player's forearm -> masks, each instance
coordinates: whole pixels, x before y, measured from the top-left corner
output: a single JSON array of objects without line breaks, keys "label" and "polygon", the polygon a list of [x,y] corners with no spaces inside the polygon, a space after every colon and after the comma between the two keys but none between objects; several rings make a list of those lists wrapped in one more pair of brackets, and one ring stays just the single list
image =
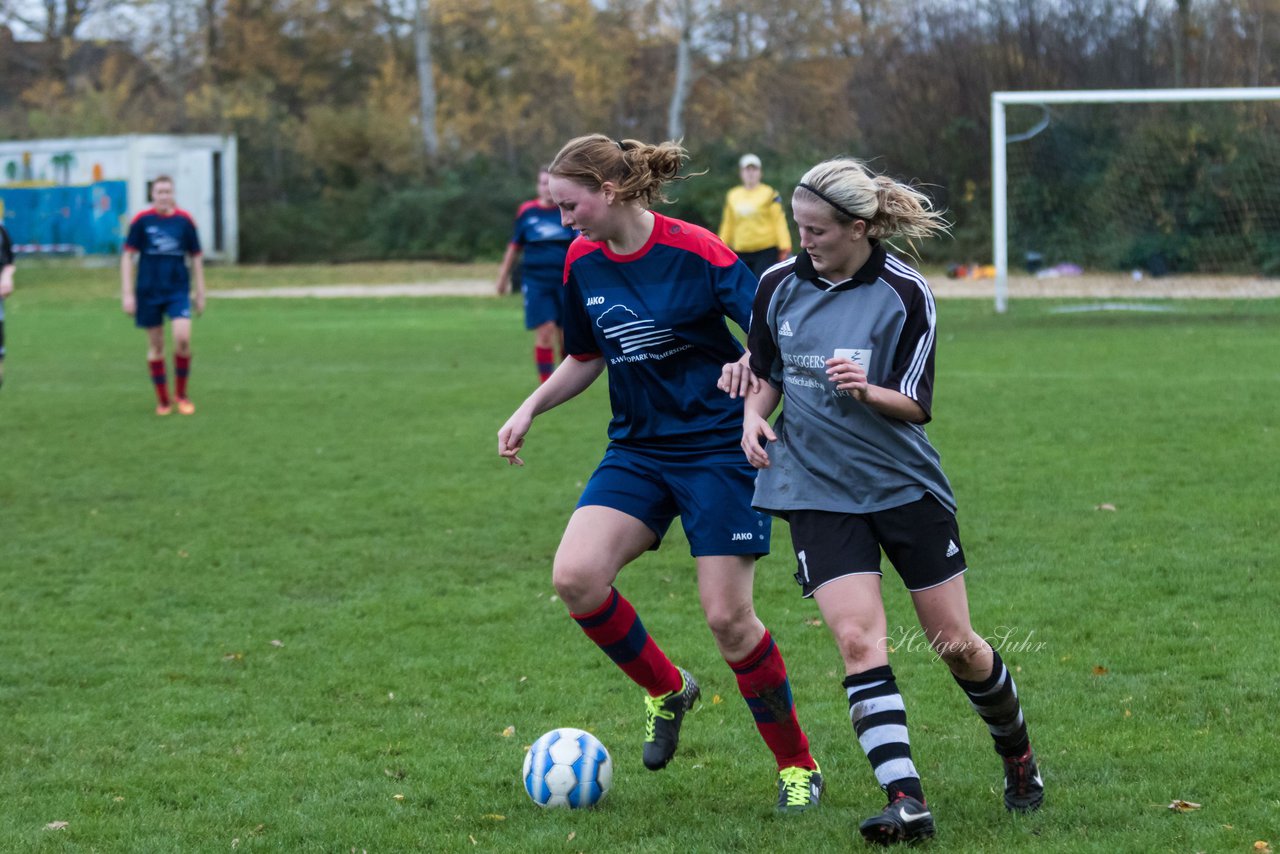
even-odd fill
[{"label": "player's forearm", "polygon": [[501,291],[509,280],[515,264],[519,251],[519,247],[515,244],[508,244],[507,250],[504,254],[497,277],[496,282],[498,289]]},{"label": "player's forearm", "polygon": [[746,414],[752,414],[767,420],[776,409],[781,399],[781,392],[772,385],[766,379],[761,378],[758,388],[747,393],[744,402],[744,409]]},{"label": "player's forearm", "polygon": [[573,398],[590,386],[603,371],[605,366],[603,357],[582,361],[569,356],[562,361],[553,373],[525,402],[530,417],[535,417]]},{"label": "player's forearm", "polygon": [[205,294],[205,281],[203,260],[202,256],[197,255],[193,257],[192,266],[192,275],[196,296],[203,298]]},{"label": "player's forearm", "polygon": [[126,298],[131,295],[133,288],[133,269],[132,258],[129,252],[124,251],[121,256],[120,268],[121,280],[121,294],[122,298]]},{"label": "player's forearm", "polygon": [[883,387],[867,384],[865,403],[885,416],[913,423],[924,423],[927,419],[926,414],[921,406],[914,400],[896,391]]}]

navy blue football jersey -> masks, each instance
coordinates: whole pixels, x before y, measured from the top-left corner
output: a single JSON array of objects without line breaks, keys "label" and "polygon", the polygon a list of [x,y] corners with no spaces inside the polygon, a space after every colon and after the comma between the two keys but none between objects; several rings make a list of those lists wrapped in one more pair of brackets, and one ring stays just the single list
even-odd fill
[{"label": "navy blue football jersey", "polygon": [[743,403],[715,388],[724,364],[739,359],[744,351],[726,323],[726,316],[747,330],[757,282],[748,269],[711,231],[655,213],[654,229],[646,245],[632,255],[617,255],[604,244],[579,237],[571,246],[565,268],[565,353],[580,360],[606,358],[613,415],[608,436],[615,441],[641,446],[696,449],[737,446],[741,436]]},{"label": "navy blue football jersey", "polygon": [[153,207],[139,213],[132,222],[125,242],[126,249],[138,252],[140,257],[137,274],[137,293],[145,294],[189,291],[189,278],[186,256],[202,254],[196,226],[191,216],[180,208],[167,215],[161,215]]},{"label": "navy blue football jersey", "polygon": [[563,274],[566,251],[576,235],[575,231],[562,225],[559,207],[543,208],[535,199],[522,204],[517,212],[511,243],[520,246],[523,250],[521,262],[523,272],[538,274],[553,274],[558,281]]}]

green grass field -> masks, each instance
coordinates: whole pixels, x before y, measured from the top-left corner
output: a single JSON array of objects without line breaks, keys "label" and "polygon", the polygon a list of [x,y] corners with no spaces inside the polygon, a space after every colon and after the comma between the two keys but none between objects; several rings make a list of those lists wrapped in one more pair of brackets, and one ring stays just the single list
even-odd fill
[{"label": "green grass field", "polygon": [[[194,417],[154,417],[141,336],[118,311],[113,271],[33,266],[19,269],[18,294],[7,302],[8,357],[0,407],[0,851],[736,852],[861,850],[855,825],[883,804],[849,724],[836,651],[812,604],[798,598],[785,526],[758,571],[757,607],[787,656],[800,715],[830,784],[821,810],[785,819],[772,813],[776,773],[701,619],[687,547],[680,533],[624,572],[619,584],[668,653],[702,680],[705,699],[687,719],[678,760],[659,775],[641,767],[642,699],[553,600],[548,571],[563,523],[603,448],[608,405],[603,383],[534,424],[521,470],[497,459],[495,432],[535,379],[517,299],[217,301],[195,325]],[[959,496],[975,626],[998,641],[1017,678],[1049,790],[1045,810],[1025,819],[1005,814],[990,740],[941,665],[912,633],[914,616],[891,573],[887,583],[894,665],[908,702],[914,749],[939,829],[936,851],[1248,852],[1280,837],[1273,723],[1280,682],[1274,659],[1280,446],[1280,302],[1180,303],[1177,312],[1052,314],[1054,303],[1023,301],[998,318],[985,302],[941,301],[935,421],[929,429]],[[540,811],[524,795],[518,776],[526,744],[555,725],[594,732],[614,753],[615,785],[599,810]],[[213,269],[211,286],[255,285],[271,274]],[[404,281],[404,273],[345,270],[328,281]],[[278,271],[284,283],[316,283],[307,272]],[[1166,808],[1176,798],[1203,805],[1183,815]]]}]

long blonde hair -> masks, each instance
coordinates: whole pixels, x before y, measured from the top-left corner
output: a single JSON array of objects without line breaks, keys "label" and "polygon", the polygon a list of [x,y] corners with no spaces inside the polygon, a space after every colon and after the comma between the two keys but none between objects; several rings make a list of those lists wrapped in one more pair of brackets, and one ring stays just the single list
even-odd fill
[{"label": "long blonde hair", "polygon": [[852,158],[835,158],[818,164],[807,171],[792,196],[810,197],[824,202],[831,207],[837,223],[846,224],[860,218],[867,223],[867,237],[887,240],[901,235],[910,243],[915,239],[948,232],[951,226],[946,220],[942,211],[936,210],[927,196],[913,187],[886,176],[873,173],[862,161]]},{"label": "long blonde hair", "polygon": [[548,168],[550,174],[568,179],[596,191],[607,181],[617,187],[617,199],[622,202],[639,200],[646,208],[655,202],[668,202],[662,190],[667,183],[689,177],[678,175],[679,171],[688,158],[688,152],[676,141],[667,141],[654,145],[631,139],[616,141],[602,134],[591,134],[573,139],[564,145]]}]

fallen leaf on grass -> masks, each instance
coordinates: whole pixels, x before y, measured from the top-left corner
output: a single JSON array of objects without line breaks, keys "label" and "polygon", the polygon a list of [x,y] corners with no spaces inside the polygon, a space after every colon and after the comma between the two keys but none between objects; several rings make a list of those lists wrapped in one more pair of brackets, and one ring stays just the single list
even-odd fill
[{"label": "fallen leaf on grass", "polygon": [[1168,805],[1168,809],[1180,813],[1184,813],[1201,809],[1202,804],[1179,799],[1175,799]]},{"label": "fallen leaf on grass", "polygon": [[1109,672],[1108,668],[1100,665],[1095,665],[1092,669],[1092,674],[1096,676],[1107,675]]},{"label": "fallen leaf on grass", "polygon": [[811,619],[806,619],[804,624],[814,627],[821,627],[823,624],[822,620],[818,618]]},{"label": "fallen leaf on grass", "polygon": [[401,793],[397,793],[393,795],[393,799],[398,801],[402,801],[405,799],[405,795]]},{"label": "fallen leaf on grass", "polygon": [[54,821],[49,823],[45,827],[46,830],[60,830],[68,827],[69,823],[65,821]]},{"label": "fallen leaf on grass", "polygon": [[231,845],[232,849],[234,850],[238,848],[240,844],[240,838],[233,838]]},{"label": "fallen leaf on grass", "polygon": [[1095,510],[1105,511],[1116,512],[1117,509],[1115,505],[1110,503],[1103,503],[1095,506]]},{"label": "fallen leaf on grass", "polygon": [[485,819],[495,821],[505,821],[507,816],[499,814],[486,814],[482,817]]},{"label": "fallen leaf on grass", "polygon": [[278,639],[274,639],[269,642],[271,646],[281,648],[284,646],[284,642]]},{"label": "fallen leaf on grass", "polygon": [[502,737],[507,738],[514,736],[515,732],[515,726],[507,726],[501,733]]},{"label": "fallen leaf on grass", "polygon": [[478,845],[478,843],[474,836],[469,834],[468,838],[472,845],[474,846]]},{"label": "fallen leaf on grass", "polygon": [[713,705],[717,705],[722,703],[723,701],[722,697],[717,694],[713,696],[712,701]]},{"label": "fallen leaf on grass", "polygon": [[1253,846],[1253,850],[1259,854],[1272,854],[1272,848],[1268,842],[1263,840],[1257,840]]},{"label": "fallen leaf on grass", "polygon": [[224,654],[223,659],[225,661],[242,661],[245,655],[241,652],[231,652]]},{"label": "fallen leaf on grass", "polygon": [[569,842],[574,841],[572,840],[576,838],[576,832],[570,832],[568,836],[567,837],[566,841]]}]

